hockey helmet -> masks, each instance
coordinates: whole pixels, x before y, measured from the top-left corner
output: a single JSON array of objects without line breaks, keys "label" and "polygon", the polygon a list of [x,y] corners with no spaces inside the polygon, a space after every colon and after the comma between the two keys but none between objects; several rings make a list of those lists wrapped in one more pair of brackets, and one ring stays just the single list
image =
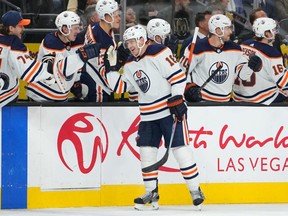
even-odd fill
[{"label": "hockey helmet", "polygon": [[216,31],[217,27],[218,29],[219,27],[222,32],[223,35],[224,33],[224,28],[227,27],[232,27],[232,25],[231,20],[226,16],[221,14],[217,14],[210,17],[208,24],[209,30],[210,33],[215,34],[217,35]]},{"label": "hockey helmet", "polygon": [[[72,27],[72,25],[79,24],[80,24],[80,18],[75,12],[69,11],[63,11],[57,16],[55,20],[55,24],[58,29],[62,34],[66,36],[70,34]],[[68,32],[67,34],[62,31],[62,27],[66,25],[69,30],[69,34]]]},{"label": "hockey helmet", "polygon": [[144,38],[144,43],[146,43],[147,39],[147,33],[145,29],[142,25],[137,25],[130,27],[127,29],[125,31],[123,35],[124,44],[127,40],[132,39],[136,39],[137,42],[137,44],[140,39],[140,38]]},{"label": "hockey helmet", "polygon": [[105,14],[107,14],[111,16],[113,19],[113,13],[119,9],[118,3],[114,0],[99,0],[96,5],[96,11],[99,16],[100,19],[105,20]]},{"label": "hockey helmet", "polygon": [[153,18],[155,19],[152,19],[148,22],[147,27],[148,38],[158,43],[155,39],[155,38],[157,35],[161,37],[162,41],[163,44],[165,39],[166,38],[168,34],[169,35],[171,31],[171,27],[169,23],[166,21],[162,19],[158,18]]},{"label": "hockey helmet", "polygon": [[269,39],[273,39],[275,38],[275,34],[277,34],[279,29],[278,23],[274,20],[270,18],[265,17],[261,17],[261,18],[256,19],[253,24],[253,30],[255,34],[256,37],[265,38],[266,38],[265,33],[266,31],[270,31],[273,35],[272,38],[267,38]]}]

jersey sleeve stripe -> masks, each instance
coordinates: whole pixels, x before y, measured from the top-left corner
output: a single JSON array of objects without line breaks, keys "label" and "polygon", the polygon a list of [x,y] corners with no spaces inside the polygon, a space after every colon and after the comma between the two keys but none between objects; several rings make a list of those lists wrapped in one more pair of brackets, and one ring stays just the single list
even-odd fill
[{"label": "jersey sleeve stripe", "polygon": [[30,83],[30,86],[38,90],[41,94],[49,96],[50,98],[61,99],[67,99],[69,94],[69,92],[65,94],[54,94],[50,91],[49,91],[46,89],[40,86],[33,83]]},{"label": "jersey sleeve stripe", "polygon": [[277,83],[281,88],[285,87],[288,83],[288,72],[285,68],[284,74],[285,75],[280,78],[282,79],[279,79]]},{"label": "jersey sleeve stripe", "polygon": [[179,81],[184,79],[185,81],[184,77],[185,79],[186,77],[184,73],[178,73],[183,70],[179,70],[177,73],[177,75],[172,77],[172,78],[168,80],[170,84],[171,83],[172,84],[176,82],[180,82]]},{"label": "jersey sleeve stripe", "polygon": [[31,82],[32,77],[35,75],[41,65],[42,64],[38,61],[34,61],[33,63],[33,67],[32,65],[31,69],[29,68],[25,71],[23,75],[24,75],[24,77],[22,76],[23,78],[22,79],[27,82]]},{"label": "jersey sleeve stripe", "polygon": [[17,92],[19,88],[18,89],[18,84],[13,88],[15,89],[9,90],[9,91],[4,93],[0,95],[0,101],[2,102],[9,98],[9,97]]}]

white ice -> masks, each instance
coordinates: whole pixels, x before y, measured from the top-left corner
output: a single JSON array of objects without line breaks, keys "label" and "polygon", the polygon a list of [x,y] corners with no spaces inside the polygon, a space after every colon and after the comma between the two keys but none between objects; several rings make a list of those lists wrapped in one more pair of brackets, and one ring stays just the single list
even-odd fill
[{"label": "white ice", "polygon": [[160,206],[160,209],[157,211],[138,211],[134,210],[132,206],[130,207],[94,207],[72,208],[35,209],[31,210],[22,209],[16,210],[0,210],[0,215],[15,216],[83,216],[141,216],[145,215],[160,216],[216,216],[284,216],[288,216],[288,204],[250,204],[236,205],[202,205],[202,210],[200,211],[195,207],[187,205],[179,206]]}]

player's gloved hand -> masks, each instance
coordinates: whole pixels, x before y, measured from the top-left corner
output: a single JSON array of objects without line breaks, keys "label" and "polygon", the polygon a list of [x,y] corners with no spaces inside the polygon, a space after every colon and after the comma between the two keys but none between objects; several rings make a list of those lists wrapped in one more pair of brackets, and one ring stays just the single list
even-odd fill
[{"label": "player's gloved hand", "polygon": [[173,35],[169,35],[171,36],[166,37],[164,43],[164,45],[168,47],[172,52],[173,54],[177,54],[178,47],[178,43],[179,41],[177,37]]},{"label": "player's gloved hand", "polygon": [[201,90],[199,86],[194,83],[187,83],[187,84],[185,88],[184,94],[185,98],[188,102],[198,102],[202,100]]},{"label": "player's gloved hand", "polygon": [[96,57],[98,57],[100,52],[101,44],[99,43],[95,43],[93,44],[89,44],[79,48],[76,52],[79,56],[83,62],[87,62],[90,59]]},{"label": "player's gloved hand", "polygon": [[56,55],[55,53],[50,53],[45,55],[44,55],[41,60],[43,62],[41,63],[45,63],[52,62],[53,63],[55,59]]},{"label": "player's gloved hand", "polygon": [[170,113],[177,118],[178,121],[182,121],[184,116],[187,112],[187,107],[183,99],[183,96],[181,95],[178,95],[174,96],[169,99],[168,98],[167,104],[170,110]]},{"label": "player's gloved hand", "polygon": [[47,63],[47,71],[51,74],[53,74],[53,66],[56,55],[55,53],[50,53],[45,55],[44,55],[41,60],[42,63]]},{"label": "player's gloved hand", "polygon": [[109,46],[104,55],[104,64],[106,73],[107,73],[114,69],[117,63],[117,52],[115,48],[111,45]]},{"label": "player's gloved hand", "polygon": [[6,74],[2,74],[1,72],[0,77],[0,90],[4,90],[8,89],[9,85],[9,78]]},{"label": "player's gloved hand", "polygon": [[71,94],[72,92],[73,94],[74,95],[76,99],[81,99],[82,97],[82,86],[80,81],[76,81],[78,82],[75,82],[70,90]]},{"label": "player's gloved hand", "polygon": [[130,51],[124,47],[122,42],[119,42],[118,45],[117,49],[116,49],[111,45],[106,51],[104,55],[104,64],[106,73],[112,71],[119,71],[120,69],[125,63],[130,54]]},{"label": "player's gloved hand", "polygon": [[262,68],[262,62],[261,58],[256,55],[253,54],[249,56],[249,59],[248,64],[249,68],[253,70],[255,72],[259,72]]},{"label": "player's gloved hand", "polygon": [[131,54],[129,49],[124,47],[123,42],[119,42],[118,44],[117,51],[117,64],[118,62],[119,66],[123,67],[126,62],[128,58]]}]

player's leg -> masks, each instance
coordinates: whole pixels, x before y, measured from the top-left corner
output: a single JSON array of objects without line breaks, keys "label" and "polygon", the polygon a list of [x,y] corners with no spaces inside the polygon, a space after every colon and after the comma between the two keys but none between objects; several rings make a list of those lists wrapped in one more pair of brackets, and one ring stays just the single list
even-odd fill
[{"label": "player's leg", "polygon": [[[140,122],[138,132],[138,137],[137,144],[140,148],[141,169],[155,163],[157,160],[157,156],[159,144],[162,136],[160,130],[155,122]],[[142,173],[143,180],[145,188],[145,194],[141,196],[134,199],[135,204],[134,208],[138,210],[142,210],[149,209],[156,210],[159,208],[158,203],[159,198],[158,189],[158,170],[147,173]],[[152,204],[148,206],[146,204]]]},{"label": "player's leg", "polygon": [[[189,140],[187,122],[185,118],[182,122],[178,122],[175,133],[172,145],[172,151],[175,158],[178,164],[183,177],[185,180],[189,189],[190,193],[192,197],[193,203],[196,206],[200,205],[204,200],[204,196],[199,186],[199,179],[198,175],[199,175],[197,166],[194,158],[193,153],[188,146]],[[173,122],[173,119],[167,119],[167,122],[163,125],[165,125],[164,130],[165,143],[169,142],[169,137],[171,132],[169,133],[166,131],[171,131],[170,126]]]}]

